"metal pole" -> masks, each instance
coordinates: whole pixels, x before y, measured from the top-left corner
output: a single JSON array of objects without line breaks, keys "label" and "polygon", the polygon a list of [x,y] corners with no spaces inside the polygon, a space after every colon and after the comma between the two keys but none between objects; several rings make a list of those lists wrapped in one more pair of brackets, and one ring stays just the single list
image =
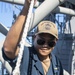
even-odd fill
[{"label": "metal pole", "polygon": [[[64,0],[45,0],[35,11],[33,15],[33,17],[31,23],[31,24],[28,31],[29,31],[35,27],[41,20],[49,14],[51,13],[49,12],[51,12],[60,4],[64,2]],[[2,0],[0,1],[5,1],[14,3],[23,4],[24,2],[24,0]]]},{"label": "metal pole", "polygon": [[63,7],[59,6],[52,12],[59,13],[66,14],[70,15],[75,16],[75,10]]},{"label": "metal pole", "polygon": [[0,22],[0,32],[6,36],[8,32],[8,28],[2,24]]},{"label": "metal pole", "polygon": [[35,11],[33,14],[32,22],[30,23],[32,23],[29,28],[29,31],[33,28],[44,18],[49,14],[51,13],[49,12],[52,12],[59,4],[64,2],[64,0],[45,0]]},{"label": "metal pole", "polygon": [[0,0],[0,1],[7,2],[14,4],[18,4],[23,5],[25,1],[26,0]]}]

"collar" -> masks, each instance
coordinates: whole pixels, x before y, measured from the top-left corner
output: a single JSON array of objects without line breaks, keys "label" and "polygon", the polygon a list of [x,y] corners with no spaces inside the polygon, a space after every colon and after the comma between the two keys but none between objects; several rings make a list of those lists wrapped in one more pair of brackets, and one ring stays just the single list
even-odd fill
[{"label": "collar", "polygon": [[34,64],[33,62],[35,69],[36,67],[36,71],[37,69],[39,73],[43,75],[44,75],[43,67],[41,62],[38,57],[37,53],[34,47],[31,47],[31,49],[33,54],[33,58]]}]

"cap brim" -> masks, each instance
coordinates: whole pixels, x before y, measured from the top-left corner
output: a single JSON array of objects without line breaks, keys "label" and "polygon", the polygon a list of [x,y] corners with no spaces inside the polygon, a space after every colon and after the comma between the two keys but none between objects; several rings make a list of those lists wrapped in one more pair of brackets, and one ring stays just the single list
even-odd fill
[{"label": "cap brim", "polygon": [[54,36],[54,37],[58,39],[58,37],[52,33],[48,32],[41,31],[43,32],[39,32],[34,35],[37,35],[43,33],[47,33]]}]

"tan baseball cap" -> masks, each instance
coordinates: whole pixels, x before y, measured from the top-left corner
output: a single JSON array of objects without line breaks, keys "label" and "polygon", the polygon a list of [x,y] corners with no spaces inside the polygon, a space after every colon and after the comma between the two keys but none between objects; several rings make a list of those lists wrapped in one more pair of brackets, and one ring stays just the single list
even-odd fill
[{"label": "tan baseball cap", "polygon": [[37,32],[36,35],[42,33],[48,33],[52,35],[58,39],[58,30],[56,26],[53,22],[49,21],[43,21],[39,23],[37,28]]}]

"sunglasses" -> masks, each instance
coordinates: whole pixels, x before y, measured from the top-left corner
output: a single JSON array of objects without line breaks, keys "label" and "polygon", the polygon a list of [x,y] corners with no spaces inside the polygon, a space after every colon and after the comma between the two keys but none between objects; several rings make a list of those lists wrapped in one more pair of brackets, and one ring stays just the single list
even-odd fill
[{"label": "sunglasses", "polygon": [[[46,41],[47,40],[42,39],[38,39],[37,42],[38,45],[44,45]],[[50,40],[50,41],[47,42],[47,43],[49,47],[53,47],[57,44],[55,42]]]}]

